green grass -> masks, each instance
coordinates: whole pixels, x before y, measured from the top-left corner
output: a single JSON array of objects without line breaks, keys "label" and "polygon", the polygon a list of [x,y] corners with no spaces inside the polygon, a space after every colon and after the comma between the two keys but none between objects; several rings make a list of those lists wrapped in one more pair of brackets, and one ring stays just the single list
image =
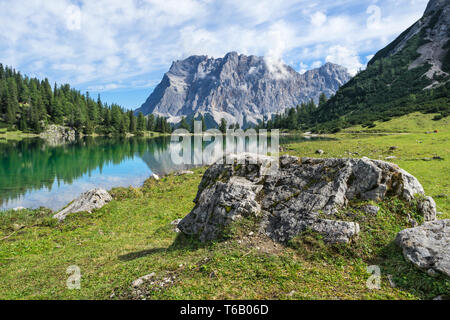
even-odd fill
[{"label": "green grass", "polygon": [[357,133],[375,133],[379,132],[388,133],[419,133],[434,132],[434,130],[443,131],[448,131],[450,127],[450,120],[449,116],[438,121],[432,120],[439,114],[425,114],[417,112],[400,117],[398,117],[386,122],[377,121],[374,128],[365,128],[360,125],[349,128],[343,130],[343,132],[348,133],[356,132]]},{"label": "green grass", "polygon": [[25,138],[29,138],[38,137],[38,135],[30,133],[25,133],[21,131],[8,131],[7,128],[0,128],[0,144],[2,141],[11,140],[21,140]]},{"label": "green grass", "polygon": [[[293,240],[285,247],[259,236],[246,236],[254,227],[252,222],[244,221],[230,229],[228,240],[203,245],[174,233],[170,222],[190,212],[204,168],[195,171],[194,175],[164,177],[161,181],[148,180],[142,188],[119,188],[112,191],[115,200],[103,208],[91,214],[74,214],[61,224],[49,219],[51,213],[44,209],[18,212],[7,212],[0,215],[0,238],[11,235],[8,239],[0,240],[0,299],[124,299],[135,298],[130,288],[131,281],[155,271],[157,278],[172,277],[175,282],[162,290],[147,290],[146,299],[429,299],[441,294],[450,294],[450,281],[442,277],[433,278],[406,262],[393,241],[398,231],[410,226],[406,218],[407,213],[415,213],[415,208],[393,198],[382,203],[379,217],[369,217],[354,209],[350,210],[351,220],[359,222],[362,230],[360,238],[349,245],[326,246],[317,234],[306,232]],[[314,141],[287,145],[288,153],[300,156],[319,157],[314,153],[319,148],[326,152],[321,157],[350,157],[346,152],[359,153],[351,157],[367,156],[378,160],[393,155],[398,159],[391,160],[417,177],[429,195],[435,197],[443,218],[450,218],[449,183],[449,132],[444,122],[436,122],[439,133],[425,134],[425,130],[412,128],[411,133],[395,135],[341,134],[333,136],[336,141]],[[380,265],[382,273],[381,290],[369,290],[365,284],[370,275],[365,271],[368,265]],[[66,289],[67,268],[72,265],[80,266],[82,277],[80,290]],[[420,160],[437,155],[445,160]],[[387,275],[397,284],[396,288],[391,287]],[[389,151],[390,146],[398,146],[397,150]]]}]

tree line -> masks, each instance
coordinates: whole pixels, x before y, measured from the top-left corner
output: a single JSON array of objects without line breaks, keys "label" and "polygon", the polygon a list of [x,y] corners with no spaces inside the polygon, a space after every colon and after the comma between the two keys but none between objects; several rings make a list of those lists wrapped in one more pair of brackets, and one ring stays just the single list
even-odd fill
[{"label": "tree line", "polygon": [[147,118],[141,113],[137,116],[131,110],[127,110],[116,104],[109,105],[101,101],[100,95],[95,99],[91,98],[88,92],[84,94],[72,88],[67,84],[59,86],[55,83],[53,88],[47,79],[41,80],[24,76],[14,69],[0,64],[0,126],[13,130],[20,130],[24,132],[37,133],[44,131],[47,125],[52,124],[62,125],[74,128],[77,132],[89,135],[95,133],[103,135],[124,135],[128,133],[138,134],[144,131],[152,131],[164,133],[169,133],[173,130],[166,118],[152,115]]}]

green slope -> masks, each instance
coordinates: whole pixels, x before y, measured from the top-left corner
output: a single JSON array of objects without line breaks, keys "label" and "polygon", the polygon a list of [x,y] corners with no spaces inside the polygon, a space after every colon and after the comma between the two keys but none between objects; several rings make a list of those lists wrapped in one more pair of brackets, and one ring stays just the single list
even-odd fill
[{"label": "green slope", "polygon": [[[367,69],[361,72],[345,85],[326,103],[317,109],[313,118],[314,123],[308,123],[318,131],[327,131],[339,128],[346,128],[354,125],[363,124],[371,125],[375,121],[381,120],[386,121],[392,118],[418,111],[425,113],[439,113],[445,118],[450,112],[450,79],[449,75],[442,72],[435,74],[431,79],[424,75],[430,70],[431,65],[427,62],[412,69],[411,64],[421,56],[417,50],[433,41],[441,43],[442,39],[433,38],[435,30],[447,24],[447,19],[443,12],[449,5],[445,4],[440,10],[426,12],[422,19],[412,26],[385,48],[379,51],[369,63]],[[443,53],[441,70],[445,72],[449,70],[450,57],[449,42],[442,44]],[[424,89],[433,84],[433,89]]]}]

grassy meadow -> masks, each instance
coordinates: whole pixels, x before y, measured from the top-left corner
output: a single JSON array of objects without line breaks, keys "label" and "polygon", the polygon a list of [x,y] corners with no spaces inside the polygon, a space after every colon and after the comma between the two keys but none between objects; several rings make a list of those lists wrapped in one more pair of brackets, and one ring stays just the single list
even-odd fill
[{"label": "grassy meadow", "polygon": [[[192,175],[163,177],[160,181],[149,180],[140,188],[115,188],[111,192],[115,200],[91,214],[83,213],[69,216],[63,224],[50,219],[52,213],[45,209],[0,212],[0,299],[136,299],[130,287],[133,280],[154,272],[158,280],[169,277],[174,281],[163,287],[148,287],[144,299],[431,299],[439,295],[450,295],[450,280],[442,276],[432,277],[417,269],[405,260],[393,241],[399,231],[410,226],[406,214],[416,215],[415,209],[394,198],[383,201],[378,217],[370,217],[355,209],[352,219],[360,223],[361,233],[359,240],[347,245],[326,245],[317,234],[306,232],[284,246],[273,242],[257,234],[250,235],[254,227],[251,221],[243,221],[231,228],[226,241],[202,244],[174,232],[171,222],[188,214],[193,207],[193,200],[205,168],[199,168]],[[450,127],[448,118],[433,122],[433,115],[414,114],[382,123],[371,129],[355,127],[329,137],[336,140],[314,141],[285,145],[286,153],[303,157],[367,157],[377,159],[392,157],[389,161],[395,163],[417,177],[429,195],[435,198],[442,218],[450,218],[450,161]],[[66,289],[67,267],[77,265],[81,271],[81,288],[77,290]],[[382,275],[380,290],[368,290],[366,283],[370,276],[366,269],[370,265],[380,266]],[[315,153],[319,148],[326,153],[320,156]]]}]

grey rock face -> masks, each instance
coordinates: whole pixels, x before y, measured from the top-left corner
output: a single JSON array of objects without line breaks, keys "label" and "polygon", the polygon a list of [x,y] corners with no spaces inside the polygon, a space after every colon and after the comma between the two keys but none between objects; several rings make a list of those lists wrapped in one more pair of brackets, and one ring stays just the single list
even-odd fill
[{"label": "grey rock face", "polygon": [[[448,51],[445,46],[449,40],[450,12],[450,2],[447,0],[430,0],[423,17],[397,39],[395,44],[386,55],[393,55],[404,49],[410,39],[420,33],[423,40],[425,40],[423,45],[418,48],[419,57],[410,64],[409,68],[412,69],[428,63],[431,67],[425,74],[429,79],[433,79],[437,76],[448,76],[448,74],[442,70],[443,61],[445,56]],[[430,87],[439,85],[440,81],[436,81]]]},{"label": "grey rock face", "polygon": [[416,266],[430,274],[441,273],[450,277],[450,220],[441,220],[426,223],[419,227],[403,230],[397,235],[396,242],[402,249],[404,257]]},{"label": "grey rock face", "polygon": [[87,212],[91,213],[95,209],[100,209],[109,202],[112,201],[112,197],[106,190],[102,189],[94,189],[89,191],[82,194],[76,199],[67,207],[53,216],[53,218],[63,221],[67,216],[72,213],[83,212]]},{"label": "grey rock face", "polygon": [[46,130],[42,133],[40,134],[40,138],[44,139],[50,145],[54,146],[61,145],[66,143],[75,141],[76,139],[76,132],[72,129],[67,127],[56,125],[49,125]]},{"label": "grey rock face", "polygon": [[[260,221],[260,231],[278,242],[286,242],[308,228],[323,234],[327,242],[348,242],[359,233],[359,224],[351,222],[335,221],[333,217],[337,210],[346,206],[351,199],[381,201],[388,196],[398,196],[407,201],[412,201],[415,194],[424,194],[423,188],[415,178],[394,164],[366,159],[325,159],[299,158],[287,156],[280,157],[280,170],[274,175],[264,175],[268,163],[274,159],[267,157],[259,157],[249,154],[233,155],[235,164],[215,164],[206,171],[195,199],[196,207],[177,226],[185,234],[198,236],[202,242],[218,238],[224,227],[234,221],[243,217],[254,217]],[[427,220],[434,220],[432,208],[425,204]],[[246,164],[238,164],[244,160]]]},{"label": "grey rock face", "polygon": [[261,57],[240,55],[234,52],[230,52],[225,57],[216,59],[205,56],[192,56],[184,60],[175,62],[151,95],[136,113],[141,112],[146,116],[151,113],[169,118],[173,122],[179,122],[182,116],[191,118],[201,114],[219,124],[222,117],[229,123],[238,123],[244,127],[244,122],[257,124],[257,120],[262,120],[264,115],[269,116],[313,99],[317,102],[322,92],[329,96],[335,93],[339,87],[346,83],[351,77],[345,68],[334,64],[328,63],[320,68],[309,71],[304,74],[300,74],[290,67],[285,65],[273,65]]}]

